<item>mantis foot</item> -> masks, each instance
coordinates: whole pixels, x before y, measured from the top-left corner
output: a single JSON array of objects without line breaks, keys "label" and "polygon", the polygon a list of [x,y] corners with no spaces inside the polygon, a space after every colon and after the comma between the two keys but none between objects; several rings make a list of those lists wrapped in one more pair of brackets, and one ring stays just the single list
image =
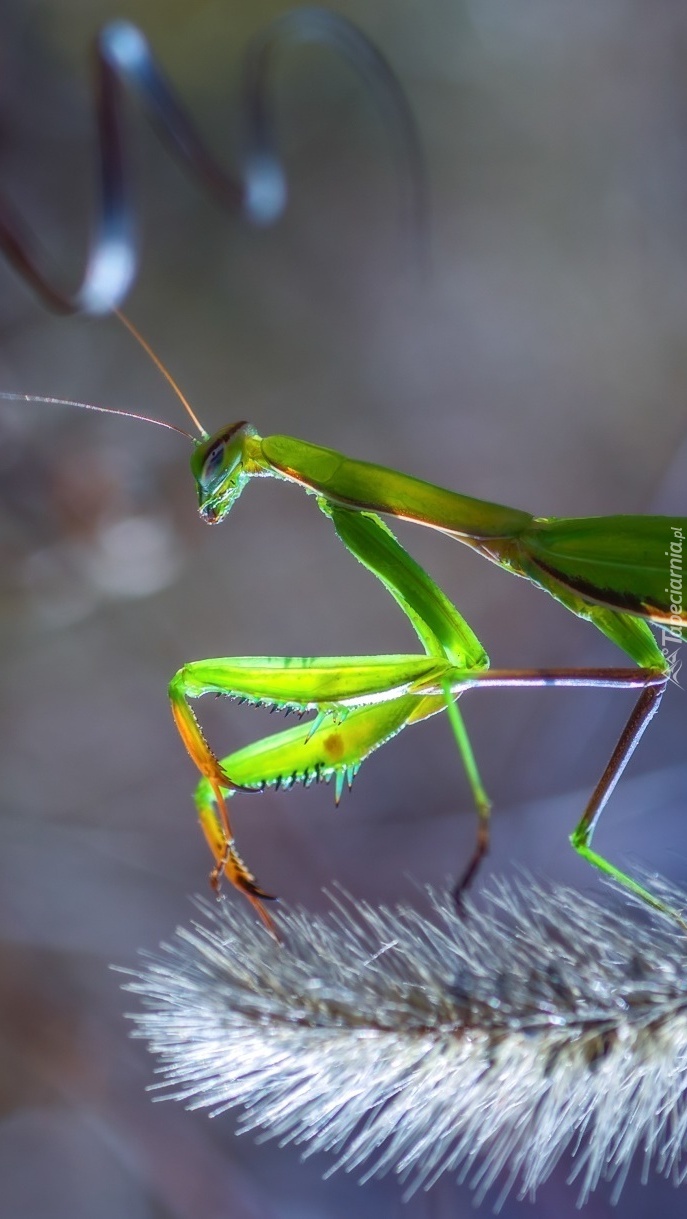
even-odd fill
[{"label": "mantis foot", "polygon": [[282,942],[274,922],[264,907],[262,902],[277,900],[276,896],[268,893],[259,886],[256,879],[238,853],[233,838],[225,843],[223,852],[210,874],[210,884],[216,896],[220,896],[222,879],[225,875],[233,886],[245,894],[269,932],[277,941]]},{"label": "mantis foot", "polygon": [[471,858],[462,876],[455,886],[452,894],[456,908],[460,914],[464,914],[463,894],[472,883],[481,865],[482,860],[488,854],[490,838],[489,829],[487,823],[480,823],[478,827],[476,844]]}]

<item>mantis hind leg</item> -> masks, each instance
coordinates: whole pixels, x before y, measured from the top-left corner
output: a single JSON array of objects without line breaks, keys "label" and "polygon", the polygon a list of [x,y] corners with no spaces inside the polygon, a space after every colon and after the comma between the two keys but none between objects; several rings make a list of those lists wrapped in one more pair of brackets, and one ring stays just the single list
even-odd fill
[{"label": "mantis hind leg", "polygon": [[637,617],[601,606],[587,608],[585,616],[603,633],[635,661],[644,677],[644,686],[598,783],[570,839],[575,850],[585,859],[654,909],[673,918],[687,931],[687,925],[682,917],[659,898],[591,848],[594,832],[606,803],[650,721],[658,710],[670,675],[670,667],[647,623]]},{"label": "mantis hind leg", "polygon": [[656,910],[673,918],[687,931],[687,924],[679,913],[592,849],[591,845],[594,831],[607,801],[627,763],[649,723],[658,710],[670,675],[670,668],[649,627],[644,621],[603,607],[593,607],[589,612],[589,619],[604,633],[636,661],[644,675],[646,683],[634,707],[608,763],[571,837],[572,846],[587,861]]},{"label": "mantis hind leg", "polygon": [[675,919],[687,932],[687,925],[681,915],[666,905],[663,901],[591,848],[593,834],[606,802],[650,720],[657,712],[667,681],[667,676],[659,684],[655,684],[656,674],[649,671],[647,675],[648,684],[640,695],[610,759],[579,822],[570,837],[573,847],[581,856],[607,876],[627,889],[654,909]]},{"label": "mantis hind leg", "polygon": [[[633,660],[638,667],[632,680],[632,671],[610,670],[596,670],[578,671],[579,682],[574,681],[572,672],[567,679],[562,670],[550,672],[550,682],[541,684],[578,684],[592,686],[641,687],[641,692],[612,754],[570,839],[575,850],[588,862],[656,910],[672,918],[687,931],[687,924],[681,915],[597,852],[591,846],[594,832],[607,802],[647,726],[657,711],[670,676],[670,666],[648,624],[642,619],[629,613],[604,606],[590,604],[561,582],[551,579],[545,587],[556,599],[578,616],[589,621]],[[491,673],[483,681],[496,680],[498,685],[498,675]],[[536,685],[534,674],[529,681]]]},{"label": "mantis hind leg", "polygon": [[591,848],[593,834],[606,804],[647,726],[658,709],[669,675],[662,664],[641,669],[565,669],[529,670],[495,670],[462,678],[462,688],[485,688],[492,686],[503,688],[548,687],[588,687],[593,688],[640,689],[640,694],[608,763],[571,837],[572,846],[587,861],[653,908],[677,921],[687,932],[687,923],[681,914],[671,908],[662,900]]}]

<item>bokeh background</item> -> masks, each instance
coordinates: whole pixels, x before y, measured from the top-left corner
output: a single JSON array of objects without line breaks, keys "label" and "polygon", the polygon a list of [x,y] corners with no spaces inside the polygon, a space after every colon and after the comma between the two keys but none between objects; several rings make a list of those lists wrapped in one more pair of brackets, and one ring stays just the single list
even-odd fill
[{"label": "bokeh background", "polygon": [[[430,273],[421,278],[397,219],[398,187],[388,140],[373,103],[347,67],[325,51],[285,55],[278,83],[280,130],[292,182],[289,213],[273,231],[255,232],[218,212],[168,159],[134,103],[129,109],[144,257],[128,309],[189,395],[208,430],[240,418],[391,465],[464,492],[548,515],[687,511],[687,17],[676,0],[560,0],[351,3],[334,7],[358,22],[392,62],[413,106],[426,151],[432,198]],[[196,516],[183,439],[152,428],[58,407],[0,403],[1,768],[0,875],[0,1219],[219,1217],[246,1219],[395,1215],[432,1219],[473,1213],[470,1191],[447,1180],[404,1207],[396,1184],[320,1178],[328,1164],[234,1136],[231,1116],[215,1120],[149,1099],[153,1065],[142,1044],[130,1042],[123,1014],[131,1005],[109,963],[127,966],[192,915],[189,896],[204,889],[209,862],[190,803],[195,775],[171,724],[165,685],[184,660],[220,655],[403,651],[415,647],[410,629],[382,589],[345,553],[312,503],[290,486],[253,484],[223,529],[209,531]],[[4,0],[0,16],[0,147],[2,185],[68,278],[79,275],[89,220],[93,140],[88,48],[99,22],[122,14],[138,21],[217,152],[230,158],[240,49],[286,3]],[[415,728],[370,759],[337,812],[327,787],[234,802],[241,848],[267,889],[316,909],[333,879],[369,901],[417,898],[417,885],[456,875],[474,839],[470,806],[447,724],[438,719]],[[611,692],[475,692],[462,704],[495,809],[492,853],[479,880],[523,868],[612,900],[566,840],[629,711],[629,699]],[[79,398],[183,423],[180,406],[117,322],[50,317],[9,269],[0,266],[0,389]],[[401,537],[461,607],[499,666],[616,664],[612,646],[545,597],[436,534],[405,527]],[[613,860],[687,878],[687,694],[673,685],[604,818],[596,842]],[[211,741],[224,753],[272,727],[255,711],[200,705]],[[624,1193],[623,1215],[683,1214],[684,1194],[659,1180],[639,1189],[639,1170]],[[508,1200],[504,1216],[574,1214],[565,1164],[531,1203]],[[587,1215],[611,1214],[608,1190],[589,1201]]]}]

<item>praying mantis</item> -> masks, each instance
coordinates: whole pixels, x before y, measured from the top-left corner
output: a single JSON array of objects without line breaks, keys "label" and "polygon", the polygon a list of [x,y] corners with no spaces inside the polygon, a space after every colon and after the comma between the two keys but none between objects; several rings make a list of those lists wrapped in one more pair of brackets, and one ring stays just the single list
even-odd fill
[{"label": "praying mantis", "polygon": [[[270,899],[238,852],[228,805],[234,794],[333,780],[336,803],[366,757],[411,724],[447,713],[477,813],[476,847],[455,889],[457,899],[473,878],[489,845],[490,805],[457,701],[467,690],[494,687],[588,687],[639,690],[636,702],[611,756],[570,838],[578,854],[654,908],[687,923],[651,892],[592,849],[593,834],[610,795],[660,702],[671,673],[670,658],[659,646],[650,625],[677,641],[687,640],[687,611],[682,598],[682,557],[687,517],[613,516],[563,519],[536,517],[527,512],[466,496],[385,467],[284,435],[261,437],[252,424],[240,420],[209,436],[167,370],[130,321],[118,311],[118,316],[173,386],[199,434],[199,439],[175,426],[131,412],[90,408],[135,418],[180,432],[194,443],[190,464],[201,518],[210,525],[223,522],[251,478],[274,478],[299,485],[330,521],[343,546],[379,580],[406,615],[423,649],[417,654],[310,657],[224,657],[184,663],[168,685],[172,714],[183,743],[201,775],[195,794],[196,812],[214,861],[210,882],[218,891],[223,877],[247,897],[270,931],[277,933],[264,903]],[[518,669],[492,669],[479,639],[449,598],[400,544],[382,517],[394,517],[434,529],[464,544],[503,569],[545,591],[568,610],[591,623],[625,653],[634,667]],[[281,731],[220,758],[210,747],[190,703],[210,693],[299,714],[314,713],[314,721]]]},{"label": "praying mantis", "polygon": [[[310,657],[226,657],[189,662],[180,668],[168,686],[173,718],[186,749],[202,776],[194,794],[198,818],[214,860],[211,882],[217,890],[223,877],[245,894],[270,930],[275,929],[263,902],[270,899],[238,852],[227,804],[233,794],[333,780],[336,803],[366,757],[409,725],[444,712],[448,715],[476,809],[478,824],[475,850],[456,887],[457,899],[473,878],[489,845],[490,805],[456,700],[467,690],[492,687],[588,687],[639,690],[636,702],[611,756],[570,838],[579,855],[657,910],[672,914],[660,899],[591,848],[593,835],[604,807],[659,704],[670,676],[670,660],[657,644],[650,623],[678,641],[687,639],[687,611],[682,598],[682,552],[687,530],[687,517],[615,516],[564,519],[536,517],[527,512],[459,494],[405,474],[285,435],[262,437],[250,423],[240,420],[209,436],[172,379],[128,318],[119,317],[172,383],[201,437],[194,442],[191,464],[201,518],[210,525],[223,521],[251,479],[271,477],[301,486],[330,521],[343,546],[381,582],[409,620],[424,650],[420,654]],[[592,624],[623,651],[634,667],[493,670],[479,639],[448,597],[400,544],[382,517],[394,517],[438,530],[553,596],[565,608]],[[211,693],[315,718],[219,758],[207,742],[190,702]]]},{"label": "praying mantis", "polygon": [[[305,657],[228,657],[184,664],[168,688],[174,721],[201,778],[195,795],[199,819],[213,857],[212,884],[218,889],[223,876],[246,895],[270,930],[275,928],[263,903],[269,898],[237,851],[228,805],[235,793],[333,779],[336,801],[368,755],[410,724],[447,713],[478,816],[475,851],[456,887],[457,897],[474,876],[489,845],[490,806],[457,701],[467,690],[493,687],[581,686],[639,690],[635,706],[570,839],[581,856],[655,908],[667,912],[659,899],[591,848],[600,815],[660,701],[671,673],[668,648],[660,649],[650,626],[679,641],[687,638],[687,612],[682,594],[682,557],[687,517],[621,516],[563,519],[536,517],[527,512],[472,498],[399,472],[287,436],[262,437],[244,420],[209,436],[180,392],[196,431],[191,464],[201,518],[212,525],[223,520],[250,479],[271,477],[300,485],[330,521],[344,547],[378,579],[407,616],[423,651],[405,655]],[[269,99],[272,64],[278,46],[307,42],[327,44],[345,57],[376,92],[384,114],[391,115],[412,190],[412,214],[424,213],[422,155],[407,101],[383,57],[347,19],[310,8],[283,15],[265,31],[248,58],[242,95],[247,149],[241,172],[227,175],[211,158],[160,71],[140,30],[123,21],[103,28],[97,41],[97,117],[102,205],[83,283],[71,296],[55,288],[38,265],[14,209],[0,198],[0,244],[17,270],[51,307],[64,311],[106,312],[125,296],[135,269],[131,208],[125,179],[119,93],[122,82],[134,86],[177,157],[232,211],[243,210],[259,225],[277,216],[285,200],[283,170],[274,148]],[[398,542],[384,518],[396,517],[440,531],[553,596],[565,608],[591,623],[623,651],[632,667],[493,670],[478,637],[446,595]],[[219,759],[207,742],[190,703],[209,693],[315,716],[310,726],[298,725]],[[161,366],[135,328],[120,314],[121,320]],[[180,431],[162,421],[133,416]]]},{"label": "praying mantis", "polygon": [[[222,658],[185,664],[169,684],[172,712],[183,742],[202,776],[195,795],[199,819],[215,861],[213,884],[223,875],[248,896],[267,923],[263,902],[268,897],[237,853],[226,800],[237,791],[334,778],[336,800],[369,754],[409,725],[445,711],[449,717],[479,819],[475,851],[456,889],[458,895],[471,880],[488,848],[490,807],[456,699],[470,688],[586,685],[641,691],[611,757],[570,839],[575,849],[592,864],[656,908],[666,909],[660,900],[592,849],[592,837],[600,816],[628,760],[659,705],[671,670],[648,624],[657,624],[684,640],[687,629],[687,612],[669,593],[671,543],[680,549],[687,532],[687,518],[624,516],[570,519],[536,518],[523,511],[463,496],[396,471],[286,436],[261,437],[251,423],[239,422],[201,440],[190,459],[202,519],[211,524],[222,522],[251,478],[272,477],[295,483],[313,497],[348,551],[378,578],[409,619],[424,650],[420,655]],[[486,651],[458,610],[394,537],[381,515],[407,520],[446,533],[503,568],[551,594],[562,606],[592,623],[630,658],[637,668],[514,670],[490,670]],[[207,694],[217,694],[317,716],[311,728],[294,727],[218,759],[205,740],[189,701]]]}]

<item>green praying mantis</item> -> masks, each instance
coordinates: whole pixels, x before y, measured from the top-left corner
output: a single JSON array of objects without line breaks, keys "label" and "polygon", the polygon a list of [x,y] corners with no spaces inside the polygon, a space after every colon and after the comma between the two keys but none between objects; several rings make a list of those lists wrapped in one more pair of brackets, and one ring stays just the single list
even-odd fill
[{"label": "green praying mantis", "polygon": [[[275,929],[263,903],[269,899],[237,851],[229,813],[229,799],[236,793],[333,779],[336,801],[368,755],[406,727],[440,713],[447,713],[477,813],[477,843],[456,889],[457,897],[472,879],[489,844],[490,806],[457,701],[469,689],[490,687],[581,686],[639,690],[636,703],[610,759],[572,835],[573,846],[587,860],[661,911],[665,904],[591,848],[594,831],[606,803],[664,693],[671,670],[668,649],[659,647],[650,626],[679,641],[687,638],[687,612],[682,594],[682,557],[687,518],[620,516],[573,519],[538,518],[519,510],[461,495],[407,475],[287,436],[262,437],[248,422],[235,423],[210,437],[173,381],[131,322],[118,315],[172,384],[197,430],[191,462],[201,516],[208,524],[223,521],[250,478],[272,477],[294,483],[314,498],[348,551],[379,579],[413,626],[423,651],[415,655],[221,658],[187,663],[174,676],[169,691],[176,728],[201,775],[196,794],[197,813],[214,860],[211,882],[218,889],[223,876],[247,896],[271,931]],[[229,209],[263,225],[278,216],[286,199],[284,171],[273,129],[271,87],[274,57],[280,47],[311,43],[330,47],[348,61],[377,96],[383,115],[389,117],[409,180],[412,213],[421,231],[425,205],[423,158],[411,111],[391,69],[372,43],[344,17],[310,7],[283,14],[258,37],[246,59],[241,108],[245,150],[238,172],[226,173],[205,147],[138,28],[120,20],[101,29],[96,45],[96,105],[101,203],[82,286],[73,294],[62,292],[42,270],[15,209],[0,197],[0,246],[22,276],[50,306],[63,311],[106,312],[124,298],[136,268],[133,215],[124,165],[120,93],[123,84],[133,87],[179,161]],[[564,607],[593,624],[623,651],[633,667],[492,670],[481,642],[445,594],[399,543],[382,517],[396,517],[440,531],[552,595]],[[190,703],[206,694],[224,695],[315,717],[308,726],[298,725],[219,759],[206,741]],[[157,419],[133,417],[182,431]]]},{"label": "green praying mantis", "polygon": [[[658,708],[671,670],[648,624],[657,624],[682,639],[687,631],[687,613],[670,588],[671,553],[681,553],[687,518],[627,516],[570,519],[536,518],[525,512],[458,494],[393,470],[286,436],[261,437],[251,424],[240,421],[199,442],[190,460],[202,519],[211,524],[222,522],[251,478],[272,477],[295,483],[313,497],[348,551],[379,579],[409,619],[422,645],[423,654],[365,656],[224,658],[184,664],[169,685],[173,716],[189,753],[203,776],[195,794],[199,818],[216,862],[212,877],[215,886],[223,874],[249,897],[266,922],[265,894],[237,853],[226,801],[236,791],[334,778],[336,801],[367,756],[406,727],[443,711],[448,714],[478,814],[476,847],[455,892],[458,897],[473,877],[488,847],[490,806],[456,699],[469,689],[486,687],[585,686],[640,690],[638,698],[611,757],[570,839],[577,852],[655,908],[666,911],[660,900],[592,849],[592,837],[601,813],[639,739]],[[462,542],[505,570],[529,580],[577,615],[591,622],[630,658],[637,668],[516,670],[490,670],[487,654],[471,628],[440,588],[398,542],[381,515],[426,525]],[[291,728],[219,759],[205,741],[189,702],[206,694],[223,694],[301,713],[315,711],[313,726]]]},{"label": "green praying mantis", "polygon": [[[591,848],[594,831],[608,799],[661,700],[670,675],[670,659],[659,646],[649,623],[676,640],[687,639],[687,611],[682,600],[682,550],[687,531],[687,517],[615,516],[564,519],[534,517],[527,512],[466,496],[394,470],[284,435],[261,437],[251,424],[241,420],[209,436],[174,381],[128,318],[118,315],[171,383],[198,431],[191,459],[200,515],[209,525],[223,521],[250,479],[271,477],[296,484],[315,500],[347,550],[382,583],[410,621],[423,649],[419,654],[306,657],[225,657],[184,663],[169,685],[172,714],[186,749],[201,774],[195,797],[198,817],[214,860],[211,881],[217,891],[224,877],[247,897],[271,932],[275,927],[263,903],[270,898],[239,855],[229,813],[228,802],[234,794],[333,779],[336,802],[371,752],[408,726],[443,712],[448,715],[476,809],[478,828],[474,852],[456,887],[457,898],[473,878],[489,845],[490,805],[456,700],[469,689],[492,687],[603,687],[640,691],[615,748],[570,838],[574,847],[585,859],[655,908],[683,920],[654,895]],[[382,517],[394,517],[435,529],[463,543],[506,571],[526,579],[611,639],[632,662],[632,667],[493,670],[478,637],[446,595],[400,544]],[[279,732],[220,759],[207,742],[190,702],[210,693],[296,713],[314,712],[314,721]],[[176,430],[182,430],[145,416],[132,416]]]}]

